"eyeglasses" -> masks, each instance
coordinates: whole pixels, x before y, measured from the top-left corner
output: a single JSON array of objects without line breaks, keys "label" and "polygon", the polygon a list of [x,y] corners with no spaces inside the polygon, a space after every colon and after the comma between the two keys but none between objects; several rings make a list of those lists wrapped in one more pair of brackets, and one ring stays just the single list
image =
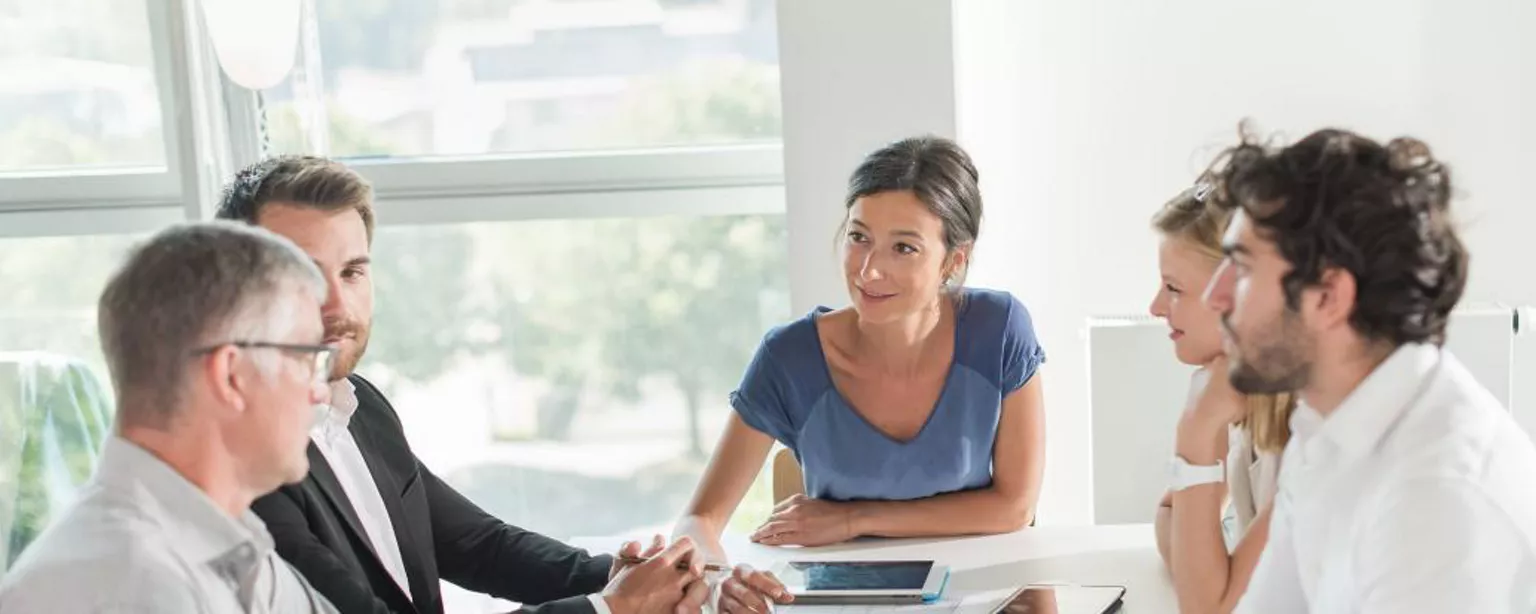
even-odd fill
[{"label": "eyeglasses", "polygon": [[232,341],[192,350],[193,356],[210,354],[226,346],[232,346],[244,349],[273,349],[295,355],[308,355],[313,359],[311,364],[313,383],[319,385],[326,384],[333,366],[338,349],[333,345],[315,344],[298,344],[252,341]]}]

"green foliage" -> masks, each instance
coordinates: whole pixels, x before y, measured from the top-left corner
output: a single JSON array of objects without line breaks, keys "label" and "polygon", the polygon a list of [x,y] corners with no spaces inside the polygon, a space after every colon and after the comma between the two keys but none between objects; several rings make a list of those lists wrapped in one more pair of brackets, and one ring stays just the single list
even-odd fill
[{"label": "green foliage", "polygon": [[701,458],[704,452],[699,429],[699,412],[723,405],[723,396],[711,402],[703,398],[704,393],[728,391],[737,382],[767,324],[782,319],[778,309],[764,307],[787,303],[787,293],[779,285],[785,266],[785,234],[781,218],[715,216],[677,218],[677,231],[651,240],[637,263],[643,283],[634,296],[640,296],[629,332],[633,340],[619,345],[608,368],[630,381],[651,375],[668,376],[682,393],[690,416],[689,450]]},{"label": "green foliage", "polygon": [[[689,417],[689,450],[696,456],[704,455],[699,413],[724,403],[704,398],[705,394],[727,390],[735,383],[767,325],[783,319],[787,293],[782,284],[786,261],[784,229],[780,218],[717,216],[689,216],[636,221],[612,220],[583,237],[565,236],[547,252],[550,279],[581,280],[603,270],[609,271],[598,284],[567,283],[538,287],[530,300],[501,317],[513,329],[514,365],[521,371],[546,377],[555,387],[550,396],[562,400],[560,410],[576,411],[572,390],[596,390],[620,400],[634,400],[640,381],[657,375],[669,379],[683,395]],[[774,68],[738,62],[713,62],[644,82],[634,89],[624,110],[605,126],[600,141],[651,144],[745,140],[778,136],[782,130]]]},{"label": "green foliage", "polygon": [[[583,407],[639,401],[643,384],[666,382],[680,392],[690,419],[689,446],[696,456],[703,453],[699,416],[725,410],[724,392],[733,387],[766,327],[787,317],[784,225],[780,216],[692,216],[532,221],[391,228],[387,223],[378,230],[374,246],[375,328],[366,362],[404,380],[427,384],[465,363],[504,364],[522,376],[543,380],[546,392],[539,402],[540,437],[562,438]],[[102,376],[92,308],[105,278],[120,259],[130,237],[99,240],[74,238],[13,240],[0,244],[0,270],[8,290],[0,300],[0,349],[46,349],[86,359]],[[714,63],[639,84],[624,102],[622,112],[597,126],[592,142],[649,144],[727,142],[777,136],[780,128],[772,69],[744,64]],[[61,164],[111,158],[104,145],[45,123],[36,123],[4,143]],[[333,108],[329,110],[331,150],[346,155],[405,154],[386,132]],[[6,539],[30,540],[46,521],[50,504],[35,468],[24,474],[17,532]],[[295,109],[288,103],[268,107],[268,129],[276,151],[308,150]],[[692,486],[696,463],[678,465],[658,499],[667,515]],[[85,479],[93,456],[83,447],[66,453],[72,479]],[[760,483],[749,498],[748,507],[766,507],[768,495]],[[500,10],[496,1],[477,6],[462,0],[454,11]],[[45,449],[29,443],[23,452],[31,468]],[[361,10],[399,0],[372,0],[350,5],[347,10]],[[399,59],[374,58],[371,65],[400,65]]]},{"label": "green foliage", "polygon": [[[682,394],[692,426],[688,442],[695,455],[702,454],[699,414],[725,410],[724,392],[734,385],[766,327],[787,317],[784,226],[781,216],[682,216],[649,218],[528,221],[500,224],[380,227],[374,244],[375,326],[367,361],[403,379],[426,384],[468,360],[502,362],[522,375],[544,380],[548,391],[540,402],[541,436],[560,438],[584,405],[635,402],[644,382],[667,381]],[[652,145],[741,141],[776,137],[781,133],[776,72],[772,67],[734,62],[710,62],[637,84],[628,94],[618,115],[594,122],[590,143]],[[104,378],[95,337],[93,307],[102,284],[131,238],[16,239],[0,243],[0,275],[7,290],[0,300],[0,349],[45,349],[84,359]],[[413,70],[431,42],[432,30],[415,25],[440,14],[496,16],[518,0],[321,0],[322,54],[326,65]],[[159,148],[158,136],[125,144],[106,142],[44,120],[0,133],[0,166],[22,163],[4,156],[21,151],[29,164],[74,164],[125,159],[124,148]],[[23,449],[22,490],[11,545],[30,540],[48,519],[52,503],[40,489],[39,458],[55,452],[31,440]],[[329,111],[331,151],[348,156],[409,154],[384,130],[331,107]],[[275,151],[308,151],[296,110],[288,103],[268,107],[268,131]],[[147,54],[148,44],[131,35],[99,37],[76,57],[110,61]],[[91,0],[63,0],[44,4],[90,20],[129,23],[137,2],[113,2],[103,11]],[[88,477],[94,446],[72,444],[62,451],[70,481]],[[682,493],[691,487],[696,464],[689,464],[665,491]],[[83,395],[88,383],[75,382],[57,389],[54,403]],[[771,505],[762,482],[747,497],[753,510]],[[55,426],[88,433],[105,425],[59,423]],[[0,0],[0,15],[6,12],[18,0]],[[17,43],[0,34],[0,50]],[[20,413],[35,421],[43,412]]]},{"label": "green foliage", "polygon": [[66,367],[62,362],[21,369],[19,378],[12,379],[9,373],[0,378],[0,393],[5,396],[0,411],[7,419],[7,429],[19,424],[19,432],[7,430],[6,439],[20,442],[20,467],[14,520],[9,535],[0,535],[8,544],[8,568],[20,553],[74,497],[76,489],[88,480],[110,426],[110,405],[105,389],[89,371]]},{"label": "green foliage", "polygon": [[[785,318],[785,235],[781,218],[752,216],[681,216],[640,219],[559,220],[478,226],[417,227],[395,232],[384,226],[375,243],[376,321],[368,360],[416,382],[432,381],[469,356],[501,355],[519,374],[540,378],[550,387],[538,406],[539,436],[563,440],[584,402],[636,402],[642,382],[661,377],[682,392],[690,422],[689,447],[697,456],[703,453],[699,413],[723,407],[723,393],[734,385],[766,327]],[[683,142],[732,141],[778,135],[781,125],[771,67],[717,62],[640,85],[599,140],[603,142]],[[393,148],[345,117],[333,112],[333,150],[389,153]],[[280,116],[270,125],[289,126]]]},{"label": "green foliage", "polygon": [[[657,376],[670,381],[683,395],[690,418],[690,450],[702,456],[698,412],[723,406],[723,392],[735,384],[767,325],[784,317],[785,232],[781,218],[758,216],[681,216],[626,220],[596,220],[565,232],[541,233],[537,250],[515,249],[539,257],[541,283],[526,288],[501,287],[498,294],[522,300],[502,300],[499,323],[511,332],[502,339],[517,371],[545,378],[564,411],[575,411],[572,394],[578,390],[619,401],[637,401],[640,382]],[[708,393],[722,393],[717,402],[703,398]]]},{"label": "green foliage", "polygon": [[[71,490],[87,480],[108,428],[111,402],[106,370],[97,340],[94,307],[105,280],[136,236],[109,237],[21,238],[0,242],[0,283],[7,291],[0,294],[0,353],[43,350],[83,364],[87,370],[44,364],[29,374],[11,369],[0,370],[0,481],[17,477],[14,522],[9,535],[0,535],[6,541],[11,562],[34,539],[66,502]],[[35,383],[22,386],[23,376]],[[19,466],[4,465],[19,460]]]},{"label": "green foliage", "polygon": [[415,381],[431,381],[447,371],[465,347],[467,325],[478,315],[463,299],[471,288],[467,265],[472,258],[466,230],[460,226],[436,226],[395,232],[386,227],[379,230],[375,241],[374,260],[383,264],[372,268],[376,296],[373,334],[366,357],[369,362],[388,366],[393,374]]}]

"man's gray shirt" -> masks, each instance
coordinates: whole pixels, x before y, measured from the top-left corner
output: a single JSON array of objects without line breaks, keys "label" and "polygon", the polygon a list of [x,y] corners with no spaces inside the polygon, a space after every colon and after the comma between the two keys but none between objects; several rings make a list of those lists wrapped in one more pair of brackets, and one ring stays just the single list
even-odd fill
[{"label": "man's gray shirt", "polygon": [[144,449],[115,435],[107,440],[95,474],[75,503],[23,552],[16,565],[0,580],[0,614],[142,613],[183,614],[332,613],[336,610],[275,552],[272,539],[261,519],[246,509],[237,520],[216,506],[199,488]]}]

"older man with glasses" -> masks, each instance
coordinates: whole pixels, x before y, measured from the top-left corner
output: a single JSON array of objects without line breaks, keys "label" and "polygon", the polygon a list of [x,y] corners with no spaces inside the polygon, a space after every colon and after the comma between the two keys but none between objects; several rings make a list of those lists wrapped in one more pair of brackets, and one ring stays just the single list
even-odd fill
[{"label": "older man with glasses", "polygon": [[325,344],[321,310],[327,287],[315,264],[291,242],[257,228],[221,222],[171,227],[136,249],[102,292],[98,312],[100,338],[118,401],[115,431],[102,452],[97,471],[79,499],[26,550],[0,586],[0,614],[45,612],[264,613],[328,613],[336,610],[277,555],[266,527],[249,509],[253,500],[285,484],[302,480],[309,468],[306,450],[318,407],[329,401],[327,379],[336,350]]}]

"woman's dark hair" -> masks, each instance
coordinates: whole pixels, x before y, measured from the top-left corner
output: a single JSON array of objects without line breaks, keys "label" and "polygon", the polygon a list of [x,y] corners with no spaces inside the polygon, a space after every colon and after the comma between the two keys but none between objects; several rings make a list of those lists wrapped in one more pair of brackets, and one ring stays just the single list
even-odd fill
[{"label": "woman's dark hair", "polygon": [[1395,345],[1413,342],[1443,344],[1449,315],[1461,297],[1466,283],[1469,257],[1450,215],[1451,178],[1448,168],[1433,157],[1427,144],[1412,138],[1397,138],[1384,145],[1345,130],[1324,128],[1283,149],[1266,147],[1246,136],[1218,160],[1218,197],[1248,214],[1260,236],[1275,243],[1279,252],[1293,268],[1282,281],[1288,307],[1298,309],[1301,290],[1319,283],[1325,270],[1333,267],[1350,272],[1356,283],[1356,297],[1349,323],[1367,339],[1389,341]]},{"label": "woman's dark hair", "polygon": [[[982,201],[978,185],[978,173],[968,154],[953,141],[935,136],[921,136],[902,140],[888,145],[868,155],[851,175],[844,207],[850,208],[860,198],[886,192],[910,191],[942,222],[945,247],[950,251],[972,245],[978,237],[982,215]],[[954,272],[948,286],[957,287],[964,283],[965,270]]]}]

